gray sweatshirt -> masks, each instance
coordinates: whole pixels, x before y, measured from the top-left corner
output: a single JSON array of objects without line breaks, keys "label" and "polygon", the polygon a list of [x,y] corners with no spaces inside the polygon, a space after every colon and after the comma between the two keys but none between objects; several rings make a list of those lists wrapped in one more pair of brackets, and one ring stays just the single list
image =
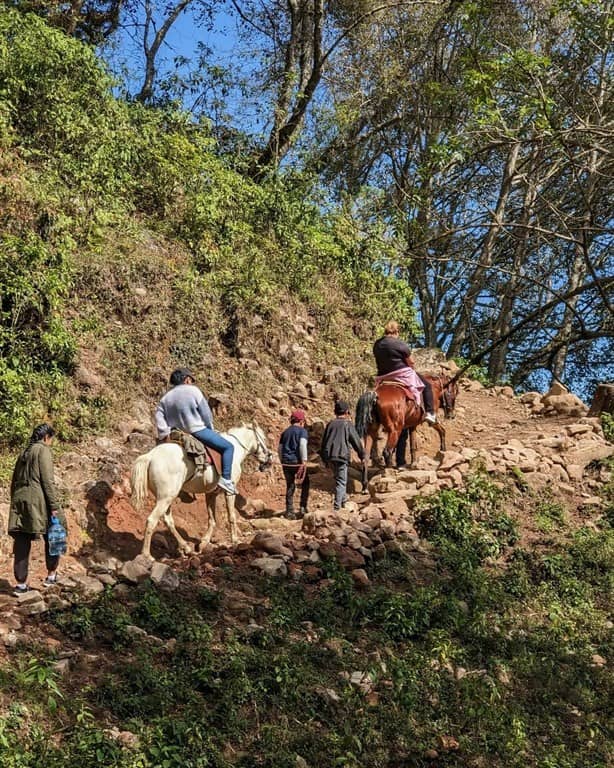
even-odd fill
[{"label": "gray sweatshirt", "polygon": [[174,427],[192,434],[201,430],[206,427],[213,430],[213,423],[212,412],[206,399],[198,387],[190,384],[180,384],[169,390],[161,399],[156,409],[155,417],[159,440],[165,438]]}]

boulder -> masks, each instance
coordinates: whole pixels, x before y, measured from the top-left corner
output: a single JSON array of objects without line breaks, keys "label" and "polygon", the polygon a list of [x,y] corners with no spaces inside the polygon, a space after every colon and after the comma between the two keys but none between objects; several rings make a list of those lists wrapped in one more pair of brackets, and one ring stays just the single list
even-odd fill
[{"label": "boulder", "polygon": [[159,562],[155,562],[151,569],[150,577],[152,581],[161,591],[172,592],[178,588],[180,581],[178,574],[167,565]]},{"label": "boulder", "polygon": [[139,583],[148,578],[152,567],[152,560],[141,554],[132,560],[124,562],[118,571],[118,575],[125,580],[134,583]]},{"label": "boulder", "polygon": [[288,572],[285,562],[281,558],[267,557],[261,557],[251,561],[250,566],[257,569],[262,573],[268,576],[280,576],[285,577]]}]

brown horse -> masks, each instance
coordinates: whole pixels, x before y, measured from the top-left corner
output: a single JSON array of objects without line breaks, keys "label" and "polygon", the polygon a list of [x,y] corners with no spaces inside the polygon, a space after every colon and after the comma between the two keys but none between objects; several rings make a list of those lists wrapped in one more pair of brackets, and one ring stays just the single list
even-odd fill
[{"label": "brown horse", "polygon": [[[425,421],[425,413],[421,405],[407,398],[404,387],[393,381],[383,383],[375,390],[364,393],[359,399],[356,409],[356,426],[358,433],[363,440],[367,462],[381,425],[387,434],[387,443],[383,453],[386,465],[391,467],[392,457],[403,429],[408,429],[411,455],[411,465],[415,465],[416,453],[415,428]],[[446,418],[453,418],[456,398],[458,394],[458,385],[456,379],[446,376],[434,376],[426,375],[423,377],[430,382],[433,390],[433,401],[443,409]],[[442,452],[446,450],[445,437],[445,429],[441,423],[429,424],[438,432],[440,439],[440,448]],[[365,462],[363,473],[363,490],[367,484],[367,463]]]}]

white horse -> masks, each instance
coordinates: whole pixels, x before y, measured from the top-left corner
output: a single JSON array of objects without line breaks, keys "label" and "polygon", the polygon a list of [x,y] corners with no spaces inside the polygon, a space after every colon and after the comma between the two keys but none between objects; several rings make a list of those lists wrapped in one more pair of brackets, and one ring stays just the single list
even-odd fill
[{"label": "white horse", "polygon": [[[193,493],[204,493],[209,517],[208,528],[204,537],[198,544],[200,550],[209,543],[216,525],[214,510],[216,493],[221,492],[217,485],[219,475],[212,465],[207,466],[204,473],[195,474],[195,464],[178,443],[166,442],[157,445],[152,450],[136,459],[131,476],[132,492],[136,508],[140,508],[145,500],[148,488],[155,495],[156,503],[147,521],[141,553],[151,558],[150,548],[152,535],[158,523],[162,517],[177,541],[180,551],[184,554],[190,554],[194,549],[180,535],[176,529],[171,510],[171,504],[182,490]],[[269,466],[273,459],[273,454],[267,447],[263,431],[256,423],[233,428],[221,435],[234,444],[234,452],[231,478],[236,484],[241,476],[242,464],[248,455],[254,454],[260,463],[261,470]],[[227,512],[233,545],[239,541],[235,509],[235,495],[225,495]]]}]

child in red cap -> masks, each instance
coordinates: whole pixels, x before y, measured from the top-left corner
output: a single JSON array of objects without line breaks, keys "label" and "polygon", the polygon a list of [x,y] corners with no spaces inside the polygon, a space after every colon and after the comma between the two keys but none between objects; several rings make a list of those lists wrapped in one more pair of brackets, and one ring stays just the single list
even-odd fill
[{"label": "child in red cap", "polygon": [[[286,503],[285,516],[289,519],[301,519],[307,511],[309,491],[309,478],[305,468],[308,457],[308,433],[305,427],[306,416],[303,410],[297,409],[290,415],[290,426],[281,434],[278,451],[286,483]],[[297,483],[301,486],[299,515],[294,512],[294,495]]]}]

